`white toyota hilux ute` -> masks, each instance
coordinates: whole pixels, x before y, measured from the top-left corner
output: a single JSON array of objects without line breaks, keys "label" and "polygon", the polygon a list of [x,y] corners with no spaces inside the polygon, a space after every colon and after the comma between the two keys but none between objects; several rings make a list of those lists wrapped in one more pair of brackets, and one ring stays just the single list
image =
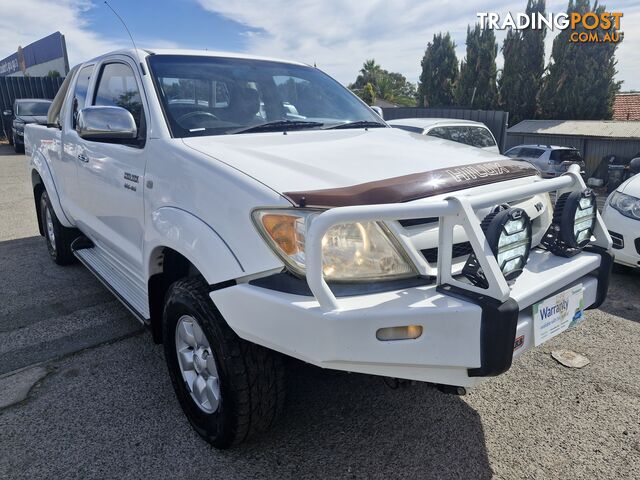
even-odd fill
[{"label": "white toyota hilux ute", "polygon": [[134,50],[113,52],[79,65],[68,75],[49,112],[48,126],[27,125],[25,137],[39,226],[54,262],[63,265],[78,259],[100,279],[163,344],[169,372],[180,404],[196,431],[216,447],[226,448],[273,424],[284,400],[283,354],[326,368],[428,382],[458,394],[484,380],[507,371],[515,357],[583,320],[582,310],[599,306],[606,296],[612,261],[611,240],[596,208],[595,199],[574,167],[558,178],[543,180],[529,164],[445,140],[393,129],[347,89],[317,69],[298,63],[226,53]]}]

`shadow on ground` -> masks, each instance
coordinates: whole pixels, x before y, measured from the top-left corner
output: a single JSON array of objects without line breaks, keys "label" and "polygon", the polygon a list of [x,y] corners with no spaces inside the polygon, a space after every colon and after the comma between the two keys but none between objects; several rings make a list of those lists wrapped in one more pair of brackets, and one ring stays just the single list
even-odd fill
[{"label": "shadow on ground", "polygon": [[[460,398],[443,394],[423,384],[392,390],[380,378],[323,370],[292,360],[288,362],[287,403],[283,417],[274,430],[232,450],[220,452],[211,448],[192,431],[176,400],[167,375],[161,347],[153,345],[149,333],[142,333],[138,322],[82,266],[59,267],[50,262],[41,236],[0,242],[0,298],[0,374],[39,362],[77,354],[49,364],[51,374],[37,387],[26,402],[0,411],[0,470],[13,478],[40,477],[44,472],[52,478],[146,477],[162,472],[168,477],[202,475],[224,478],[378,478],[409,477],[432,478],[491,478],[491,473],[480,416]],[[106,347],[86,348],[130,336]]]},{"label": "shadow on ground", "polygon": [[[28,478],[45,472],[52,478],[143,478],[148,477],[183,478],[207,476],[213,478],[464,478],[483,479],[492,477],[480,416],[460,398],[445,395],[423,384],[392,390],[379,378],[323,370],[295,361],[288,362],[287,401],[283,417],[274,429],[234,449],[220,452],[210,447],[194,433],[181,411],[168,380],[161,349],[151,344],[150,334],[144,333],[106,347],[84,352],[59,364],[27,403],[0,412],[1,448],[0,468],[12,478]],[[32,420],[26,424],[20,421],[26,414]]]}]

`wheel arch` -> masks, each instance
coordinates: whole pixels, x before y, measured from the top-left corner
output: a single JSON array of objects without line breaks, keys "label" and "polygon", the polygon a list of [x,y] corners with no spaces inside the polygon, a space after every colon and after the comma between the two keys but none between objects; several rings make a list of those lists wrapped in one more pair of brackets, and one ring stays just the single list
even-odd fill
[{"label": "wheel arch", "polygon": [[[43,190],[47,191],[53,210],[61,224],[65,227],[70,228],[74,227],[73,223],[67,217],[61,204],[57,189],[47,162],[40,152],[34,152],[30,160],[31,175],[34,194],[34,200],[39,201],[35,196],[37,187],[39,196]],[[42,187],[37,186],[42,185]]]},{"label": "wheel arch", "polygon": [[153,340],[160,344],[162,340],[161,327],[164,301],[166,293],[171,284],[179,279],[199,275],[213,289],[234,284],[236,279],[246,274],[242,265],[229,246],[216,231],[199,218],[181,209],[172,207],[162,207],[151,214],[149,234],[146,248],[149,308]]}]

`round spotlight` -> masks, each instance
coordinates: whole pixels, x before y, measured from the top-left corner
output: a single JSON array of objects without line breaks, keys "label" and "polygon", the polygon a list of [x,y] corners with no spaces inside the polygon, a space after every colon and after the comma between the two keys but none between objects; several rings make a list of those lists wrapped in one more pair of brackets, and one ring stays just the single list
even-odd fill
[{"label": "round spotlight", "polygon": [[517,208],[511,208],[491,213],[482,221],[481,226],[499,266],[506,280],[512,280],[521,274],[528,259],[531,248],[531,222],[529,217],[523,209]]},{"label": "round spotlight", "polygon": [[569,192],[561,195],[556,202],[554,213],[553,223],[559,227],[559,240],[569,248],[580,249],[587,245],[591,239],[595,225],[597,208],[596,197],[592,190],[588,189],[581,192]]}]

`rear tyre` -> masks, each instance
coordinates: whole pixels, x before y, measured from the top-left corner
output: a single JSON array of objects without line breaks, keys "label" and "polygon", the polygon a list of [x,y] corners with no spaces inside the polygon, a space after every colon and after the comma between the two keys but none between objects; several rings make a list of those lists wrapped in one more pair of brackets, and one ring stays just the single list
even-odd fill
[{"label": "rear tyre", "polygon": [[207,284],[199,277],[178,280],[170,287],[165,300],[163,323],[163,339],[166,361],[174,389],[183,410],[196,432],[216,448],[223,449],[241,443],[256,433],[269,429],[275,422],[282,409],[284,398],[284,372],[281,355],[241,339],[228,326],[209,298]]},{"label": "rear tyre", "polygon": [[42,228],[49,253],[54,262],[59,265],[66,265],[74,263],[76,259],[71,249],[71,244],[80,234],[78,230],[63,226],[59,221],[52,206],[47,192],[43,191],[40,198],[40,219],[42,223]]}]

